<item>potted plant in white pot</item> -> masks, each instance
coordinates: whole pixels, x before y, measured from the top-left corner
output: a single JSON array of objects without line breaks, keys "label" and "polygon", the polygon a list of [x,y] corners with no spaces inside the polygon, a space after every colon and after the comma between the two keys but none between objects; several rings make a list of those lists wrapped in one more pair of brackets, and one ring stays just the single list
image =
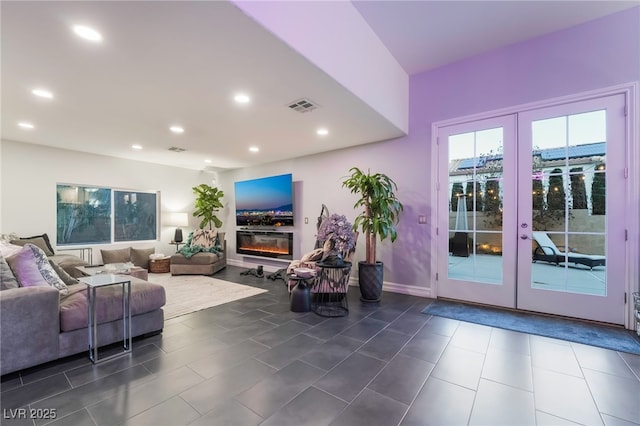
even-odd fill
[{"label": "potted plant in white pot", "polygon": [[403,210],[403,206],[396,196],[397,186],[395,182],[385,174],[371,174],[369,170],[366,174],[357,167],[353,167],[349,170],[350,174],[341,184],[360,197],[353,206],[357,209],[363,208],[362,212],[356,217],[353,226],[354,231],[361,229],[365,236],[365,245],[366,254],[365,261],[358,262],[358,275],[362,302],[379,302],[382,289],[383,277],[383,263],[376,260],[376,244],[378,237],[381,241],[388,238],[393,242],[397,239],[396,225],[399,221],[399,215]]}]

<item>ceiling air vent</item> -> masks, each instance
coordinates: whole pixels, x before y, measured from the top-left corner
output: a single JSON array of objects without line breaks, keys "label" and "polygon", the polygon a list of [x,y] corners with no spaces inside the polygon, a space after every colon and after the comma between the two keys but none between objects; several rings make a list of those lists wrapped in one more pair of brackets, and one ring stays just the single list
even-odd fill
[{"label": "ceiling air vent", "polygon": [[314,110],[319,106],[310,100],[305,98],[301,99],[289,103],[288,106],[291,109],[298,112],[303,113]]},{"label": "ceiling air vent", "polygon": [[178,147],[172,146],[173,147],[169,147],[168,150],[173,152],[177,152],[177,153],[186,151],[186,149]]}]

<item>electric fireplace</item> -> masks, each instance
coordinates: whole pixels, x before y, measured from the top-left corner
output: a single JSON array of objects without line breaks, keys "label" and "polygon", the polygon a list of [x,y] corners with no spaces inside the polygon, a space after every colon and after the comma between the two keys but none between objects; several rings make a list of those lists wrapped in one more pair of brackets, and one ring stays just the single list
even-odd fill
[{"label": "electric fireplace", "polygon": [[256,230],[236,230],[236,252],[240,254],[257,256],[278,259],[293,260],[293,233],[289,232],[268,231]]}]

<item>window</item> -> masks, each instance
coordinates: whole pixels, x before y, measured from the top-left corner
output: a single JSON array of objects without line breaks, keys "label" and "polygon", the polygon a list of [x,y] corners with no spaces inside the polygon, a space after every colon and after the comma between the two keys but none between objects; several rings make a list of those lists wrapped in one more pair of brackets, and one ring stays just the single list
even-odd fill
[{"label": "window", "polygon": [[156,192],[148,192],[117,190],[110,188],[85,186],[65,184],[57,184],[57,234],[56,241],[57,245],[98,244],[105,244],[116,242],[155,240],[157,235],[157,226],[158,198]]},{"label": "window", "polygon": [[114,239],[115,242],[129,241],[152,240],[156,240],[156,194],[152,193],[123,191],[114,191],[114,222],[115,226]]}]

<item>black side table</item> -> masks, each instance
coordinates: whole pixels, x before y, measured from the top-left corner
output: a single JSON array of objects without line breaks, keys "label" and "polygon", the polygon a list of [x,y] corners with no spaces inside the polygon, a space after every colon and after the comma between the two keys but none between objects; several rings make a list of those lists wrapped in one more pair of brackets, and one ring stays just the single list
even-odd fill
[{"label": "black side table", "polygon": [[309,287],[315,277],[303,278],[296,275],[289,275],[287,280],[295,281],[296,283],[290,294],[290,310],[293,312],[309,312],[311,309],[311,304]]},{"label": "black side table", "polygon": [[176,246],[176,253],[177,253],[180,247],[180,245],[184,245],[186,243],[182,242],[178,242],[172,241],[169,243]]},{"label": "black side table", "polygon": [[311,308],[318,315],[329,317],[338,317],[348,315],[348,299],[347,295],[351,268],[351,262],[345,262],[341,265],[326,264],[322,262],[317,262],[315,266],[319,269],[311,290],[312,296]]}]

